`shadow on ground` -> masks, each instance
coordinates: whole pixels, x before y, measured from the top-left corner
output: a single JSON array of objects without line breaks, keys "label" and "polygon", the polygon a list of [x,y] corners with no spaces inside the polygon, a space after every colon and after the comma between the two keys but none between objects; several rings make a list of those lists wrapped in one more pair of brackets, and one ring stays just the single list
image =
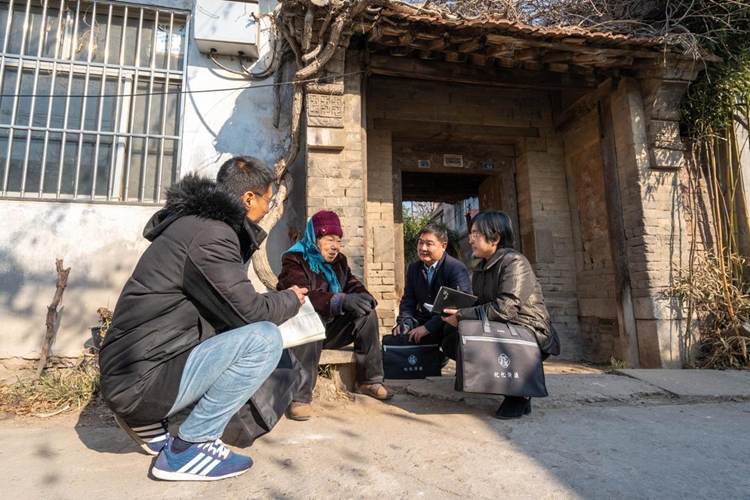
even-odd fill
[{"label": "shadow on ground", "polygon": [[95,398],[86,405],[81,411],[75,426],[75,430],[80,440],[88,449],[100,453],[124,454],[131,453],[141,453],[140,447],[123,432],[112,432],[112,428],[118,428],[112,414],[99,398]]}]

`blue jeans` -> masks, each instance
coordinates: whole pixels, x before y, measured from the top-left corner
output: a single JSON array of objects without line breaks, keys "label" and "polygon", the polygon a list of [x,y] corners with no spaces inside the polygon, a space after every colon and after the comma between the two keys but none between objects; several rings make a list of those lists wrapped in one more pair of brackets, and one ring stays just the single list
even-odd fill
[{"label": "blue jeans", "polygon": [[231,418],[251,397],[277,366],[282,353],[282,338],[277,326],[269,322],[258,322],[219,334],[201,343],[190,352],[183,372],[177,397],[168,417],[197,401],[196,406],[181,426],[178,434],[181,439],[191,442],[213,441],[220,438]]}]

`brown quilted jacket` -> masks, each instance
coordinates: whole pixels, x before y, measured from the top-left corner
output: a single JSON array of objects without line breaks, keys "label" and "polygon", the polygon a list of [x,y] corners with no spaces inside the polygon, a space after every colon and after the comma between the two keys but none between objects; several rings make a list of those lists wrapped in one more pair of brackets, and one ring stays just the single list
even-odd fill
[{"label": "brown quilted jacket", "polygon": [[328,283],[324,275],[314,273],[300,253],[291,252],[283,254],[282,261],[282,268],[278,283],[277,290],[283,290],[294,285],[308,288],[308,296],[314,308],[326,321],[330,321],[336,314],[341,314],[340,307],[336,307],[336,303],[340,303],[343,294],[354,293],[365,293],[371,295],[366,288],[352,273],[345,255],[340,253],[331,264],[341,286],[341,293],[335,294],[330,292]]}]

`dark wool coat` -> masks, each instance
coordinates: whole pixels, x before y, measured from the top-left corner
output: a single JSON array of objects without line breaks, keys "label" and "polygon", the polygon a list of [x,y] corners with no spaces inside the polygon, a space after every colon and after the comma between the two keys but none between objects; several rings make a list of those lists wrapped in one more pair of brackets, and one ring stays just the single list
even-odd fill
[{"label": "dark wool coat", "polygon": [[365,293],[371,295],[364,286],[352,273],[345,255],[340,253],[331,264],[332,268],[338,279],[341,286],[341,292],[336,294],[330,292],[328,283],[324,275],[314,273],[301,254],[297,252],[288,252],[282,256],[282,268],[277,287],[278,291],[294,286],[308,288],[308,296],[316,312],[323,317],[326,322],[331,321],[335,316],[342,314],[341,303],[344,294],[353,293]]},{"label": "dark wool coat", "polygon": [[545,306],[541,288],[529,262],[524,255],[510,248],[501,248],[490,259],[481,262],[472,275],[473,294],[478,296],[477,307],[459,309],[457,316],[459,321],[465,319],[479,319],[479,308],[483,308],[489,321],[507,322],[527,327],[534,332],[543,354],[556,355],[560,353],[560,344],[558,336],[551,323],[549,314]]},{"label": "dark wool coat", "polygon": [[416,319],[419,325],[424,325],[430,334],[434,334],[442,328],[444,323],[439,315],[434,315],[424,308],[424,303],[433,304],[441,286],[446,286],[467,293],[473,293],[468,270],[464,264],[446,253],[444,253],[437,265],[432,283],[428,285],[427,274],[424,263],[420,261],[410,264],[407,270],[405,290],[399,306],[399,315],[397,320],[399,324],[407,318],[411,317]]},{"label": "dark wool coat", "polygon": [[164,209],[155,214],[144,229],[144,236],[152,242],[141,258],[126,284],[116,305],[112,323],[100,350],[101,392],[106,403],[116,414],[133,423],[157,422],[167,415],[176,398],[183,369],[191,349],[218,333],[260,321],[269,321],[280,324],[298,312],[300,304],[293,291],[262,294],[257,292],[248,279],[245,264],[265,237],[265,231],[246,217],[246,210],[239,199],[207,179],[189,175],[169,189]]}]

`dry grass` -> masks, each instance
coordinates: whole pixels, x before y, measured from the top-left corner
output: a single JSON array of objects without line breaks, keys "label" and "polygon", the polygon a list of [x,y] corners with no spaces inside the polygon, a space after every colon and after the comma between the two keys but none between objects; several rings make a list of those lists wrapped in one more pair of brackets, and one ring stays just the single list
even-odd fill
[{"label": "dry grass", "polygon": [[318,376],[329,379],[333,379],[335,369],[335,365],[331,364],[318,364]]},{"label": "dry grass", "polygon": [[677,297],[688,311],[689,327],[697,329],[700,345],[696,366],[702,368],[720,369],[733,368],[750,368],[750,338],[740,335],[740,326],[750,319],[750,280],[742,275],[750,264],[747,258],[736,255],[729,256],[723,264],[713,256],[697,255],[691,269],[681,269],[681,276],[668,292],[669,296]]},{"label": "dry grass", "polygon": [[30,414],[40,416],[49,416],[69,410],[81,408],[99,393],[99,374],[96,358],[86,357],[76,367],[50,370],[44,373],[39,380],[19,380],[14,384],[6,386],[0,386],[0,411],[21,414]]},{"label": "dry grass", "polygon": [[613,357],[611,357],[609,366],[608,367],[607,372],[610,373],[615,370],[624,369],[628,369],[632,367],[625,361],[620,360]]},{"label": "dry grass", "polygon": [[750,338],[739,336],[734,333],[727,335],[707,335],[701,339],[701,355],[698,361],[699,367],[717,369],[735,368],[746,369],[750,368],[750,364],[747,360],[747,354],[750,349]]}]

